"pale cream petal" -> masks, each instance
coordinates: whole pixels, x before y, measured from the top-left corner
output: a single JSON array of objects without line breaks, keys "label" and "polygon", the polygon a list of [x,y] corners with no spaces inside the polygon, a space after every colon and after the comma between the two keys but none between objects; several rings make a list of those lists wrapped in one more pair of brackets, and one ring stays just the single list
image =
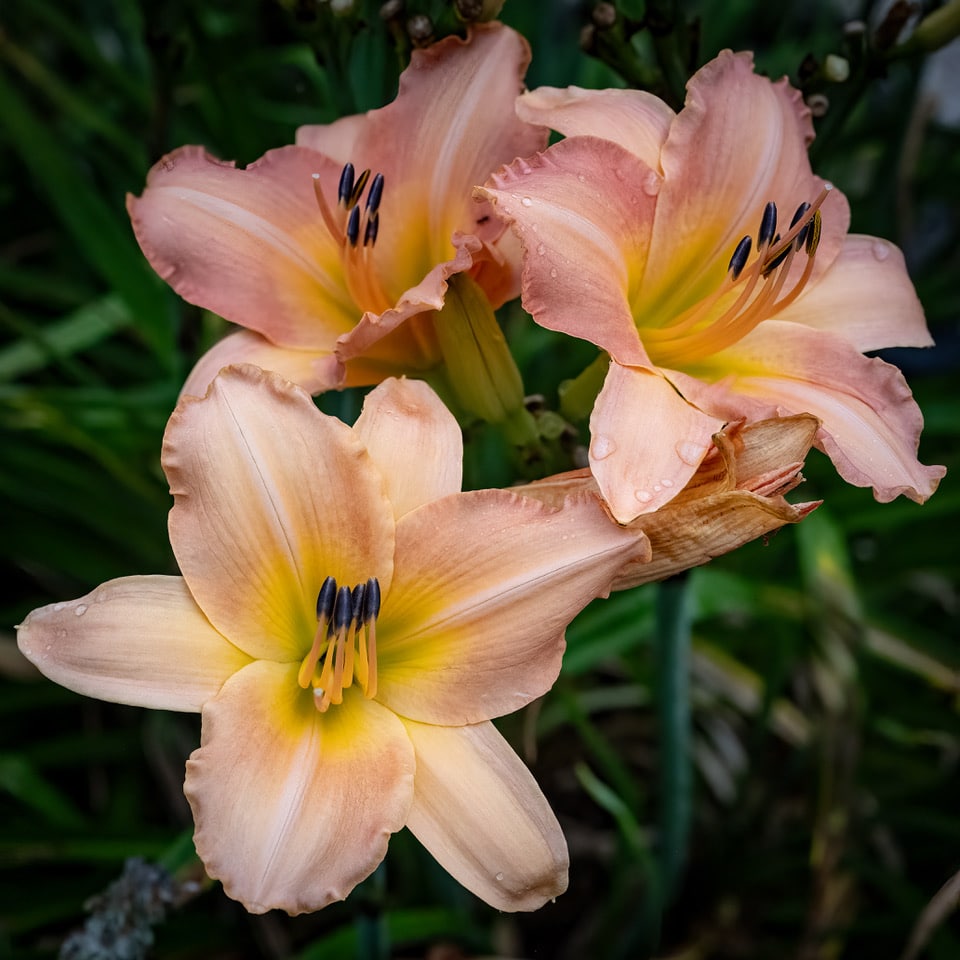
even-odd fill
[{"label": "pale cream petal", "polygon": [[657,371],[611,363],[601,392],[597,398],[591,418],[590,466],[613,515],[622,523],[627,523],[662,506],[678,494],[692,478],[711,445],[712,435],[723,426],[724,421],[703,412],[678,393],[672,384]]},{"label": "pale cream petal", "polygon": [[366,447],[386,482],[387,494],[397,519],[416,507],[449,494],[459,492],[461,487],[463,446],[460,428],[456,420],[431,388],[420,380],[390,379],[374,389],[365,399],[362,411],[354,426],[354,432]]},{"label": "pale cream petal", "polygon": [[53,604],[32,611],[18,629],[18,644],[22,653],[50,679],[81,694],[110,701],[160,709],[198,712],[204,703],[216,695],[227,678],[250,662],[250,658],[220,635],[205,618],[180,577],[136,576],[111,580],[80,599]]},{"label": "pale cream petal", "polygon": [[526,766],[490,723],[461,727],[440,727],[403,721],[417,754],[414,800],[407,819],[408,828],[454,878],[490,905],[502,911],[534,910],[566,891],[569,859],[563,833],[547,801]]},{"label": "pale cream petal", "polygon": [[278,376],[249,366],[227,368],[215,379],[205,399],[183,398],[171,418],[164,440],[162,461],[175,501],[169,520],[171,542],[182,572],[202,611],[225,636],[252,656],[280,660],[301,659],[310,647],[316,628],[316,603],[319,590],[327,575],[348,587],[376,576],[386,591],[392,574],[394,520],[380,473],[362,445],[343,422],[319,413],[308,394]]},{"label": "pale cream petal", "polygon": [[385,854],[389,836],[403,826],[411,803],[415,763],[412,746],[401,722],[376,702],[365,700],[354,687],[346,692],[343,703],[321,714],[314,706],[312,693],[298,687],[296,666],[257,661],[233,676],[215,699],[204,705],[201,745],[188,762],[184,790],[195,815],[195,846],[211,877],[222,880],[225,892],[256,914],[279,908],[293,914],[314,911],[343,898],[379,864]]},{"label": "pale cream petal", "polygon": [[396,575],[389,595],[385,594],[377,634],[380,680],[377,698],[400,715],[419,721],[452,724],[483,721],[518,709],[545,692],[557,677],[564,645],[564,629],[590,600],[607,594],[611,582],[625,564],[649,556],[645,537],[615,525],[595,496],[572,500],[558,511],[503,490],[487,490],[446,497],[406,514],[397,524]]}]

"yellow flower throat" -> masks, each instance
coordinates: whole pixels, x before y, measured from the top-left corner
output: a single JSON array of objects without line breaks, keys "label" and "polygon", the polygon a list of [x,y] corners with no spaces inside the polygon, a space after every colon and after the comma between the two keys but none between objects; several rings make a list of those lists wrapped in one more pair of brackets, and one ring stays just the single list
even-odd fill
[{"label": "yellow flower throat", "polygon": [[337,587],[335,578],[327,576],[319,592],[317,602],[317,628],[310,651],[302,661],[298,675],[299,685],[304,689],[312,687],[316,709],[324,713],[331,704],[341,704],[344,690],[356,681],[366,698],[374,698],[377,690],[377,671],[375,622],[380,610],[380,589],[378,579],[372,578],[351,588],[346,586]]},{"label": "yellow flower throat", "polygon": [[[755,259],[749,261],[754,240],[748,235],[743,237],[732,254],[724,279],[715,291],[675,318],[662,329],[643,328],[643,339],[652,360],[659,365],[680,368],[701,361],[739,341],[759,323],[778,314],[800,295],[811,275],[821,232],[820,208],[832,187],[827,183],[812,203],[802,203],[793,216],[789,229],[782,238],[777,231],[777,207],[772,201],[766,204],[757,236]],[[806,257],[802,271],[789,288],[785,288],[794,260],[799,254]]]}]

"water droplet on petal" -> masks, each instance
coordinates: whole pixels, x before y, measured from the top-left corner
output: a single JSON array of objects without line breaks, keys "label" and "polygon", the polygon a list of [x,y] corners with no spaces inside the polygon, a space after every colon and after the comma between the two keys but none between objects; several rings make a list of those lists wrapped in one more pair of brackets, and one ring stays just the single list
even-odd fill
[{"label": "water droplet on petal", "polygon": [[878,239],[872,243],[872,252],[876,260],[880,262],[887,260],[890,254],[890,247],[885,241]]},{"label": "water droplet on petal", "polygon": [[75,615],[79,617],[83,615],[87,610],[87,606],[83,604],[79,604],[75,609]]},{"label": "water droplet on petal", "polygon": [[501,882],[499,881],[503,881],[504,877],[504,873],[497,873],[495,877],[496,881]]},{"label": "water droplet on petal", "polygon": [[54,612],[60,613],[65,607],[67,603],[61,602],[57,602],[54,607]]},{"label": "water droplet on petal", "polygon": [[661,178],[651,171],[644,179],[642,183],[641,188],[645,194],[651,197],[657,196],[661,190],[662,182]]},{"label": "water droplet on petal", "polygon": [[556,268],[551,268],[550,273],[550,277],[555,279],[558,275]]},{"label": "water droplet on petal", "polygon": [[697,466],[703,458],[707,449],[704,445],[691,441],[680,441],[675,448],[678,457],[685,463],[692,466]]},{"label": "water droplet on petal", "polygon": [[590,448],[591,457],[595,460],[602,460],[613,454],[616,449],[616,444],[611,438],[605,435],[597,435],[592,441]]},{"label": "water droplet on petal", "polygon": [[653,499],[653,495],[648,490],[639,489],[634,492],[635,499],[641,503],[648,503]]},{"label": "water droplet on petal", "polygon": [[546,248],[545,244],[541,243],[537,245],[537,254],[543,256],[546,252]]},{"label": "water droplet on petal", "polygon": [[521,205],[528,207],[532,205],[532,198],[526,196],[521,199]]},{"label": "water droplet on petal", "polygon": [[673,480],[667,478],[661,479],[661,484],[664,488],[668,488],[673,486]]},{"label": "water droplet on petal", "polygon": [[582,183],[585,182],[586,177],[582,174],[578,174],[577,177],[578,181]]}]

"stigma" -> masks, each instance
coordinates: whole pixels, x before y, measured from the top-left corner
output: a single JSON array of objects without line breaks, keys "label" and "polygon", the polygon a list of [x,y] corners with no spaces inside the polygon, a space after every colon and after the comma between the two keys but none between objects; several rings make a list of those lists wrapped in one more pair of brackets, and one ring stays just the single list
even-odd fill
[{"label": "stigma", "polygon": [[317,600],[317,627],[310,650],[302,662],[298,674],[298,683],[302,689],[312,688],[316,708],[321,712],[343,701],[343,692],[356,682],[365,697],[371,700],[377,693],[376,624],[380,609],[380,589],[378,580],[374,577],[352,587],[338,586],[334,578],[328,576],[321,587]]},{"label": "stigma", "polygon": [[[778,232],[778,211],[775,201],[766,202],[755,238],[751,235],[744,235],[731,253],[724,279],[716,289],[659,331],[645,331],[644,338],[656,363],[666,366],[694,362],[735,344],[761,322],[774,317],[794,301],[804,289],[812,273],[822,227],[821,207],[833,187],[828,182],[814,199],[799,205],[783,235]],[[802,270],[792,270],[799,257],[803,262]]]}]

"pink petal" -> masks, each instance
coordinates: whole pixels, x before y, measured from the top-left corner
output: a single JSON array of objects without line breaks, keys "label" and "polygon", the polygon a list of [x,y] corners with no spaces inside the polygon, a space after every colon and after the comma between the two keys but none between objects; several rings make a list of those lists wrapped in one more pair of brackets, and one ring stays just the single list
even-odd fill
[{"label": "pink petal", "polygon": [[916,460],[923,418],[899,369],[882,361],[863,357],[849,341],[835,334],[781,321],[768,321],[731,349],[716,356],[717,369],[729,374],[742,369],[744,373],[711,386],[679,375],[678,386],[694,403],[719,415],[736,411],[753,419],[774,413],[811,413],[823,423],[816,444],[830,456],[842,478],[855,485],[873,487],[877,501],[887,502],[902,494],[921,504],[934,492],[946,469],[941,466],[925,466]]},{"label": "pink petal", "polygon": [[202,356],[191,371],[181,391],[181,395],[204,396],[210,384],[222,368],[235,364],[246,363],[270,370],[301,387],[309,393],[317,394],[340,386],[346,376],[343,366],[332,353],[323,354],[313,350],[301,350],[277,346],[259,334],[244,329],[227,336],[218,342]]},{"label": "pink petal", "polygon": [[345,286],[339,246],[325,226],[315,199],[313,174],[320,174],[328,196],[335,194],[339,168],[320,154],[295,146],[270,152],[244,171],[217,160],[198,147],[184,147],[162,159],[151,171],[142,197],[128,197],[128,208],[137,238],[152,266],[184,298],[286,346],[331,351],[337,336],[351,328],[361,314]]},{"label": "pink petal", "polygon": [[811,282],[797,300],[778,315],[778,319],[794,321],[818,329],[831,331],[844,337],[862,352],[894,347],[924,347],[933,345],[924,317],[923,309],[907,273],[902,252],[887,240],[861,235],[848,235],[831,267],[815,282]]},{"label": "pink petal", "polygon": [[365,399],[362,411],[354,426],[355,434],[365,446],[386,482],[387,495],[397,519],[417,507],[446,495],[459,492],[461,487],[463,446],[461,431],[457,421],[429,386],[421,381],[390,379],[374,389]]},{"label": "pink petal", "polygon": [[283,661],[300,659],[309,648],[316,630],[316,596],[327,575],[348,587],[377,576],[386,591],[392,575],[393,517],[381,476],[362,445],[342,422],[319,413],[308,394],[277,376],[252,367],[230,367],[218,376],[204,399],[183,398],[171,417],[164,440],[162,461],[175,501],[169,520],[171,542],[185,580],[204,613],[223,634],[251,656]]},{"label": "pink petal", "polygon": [[[404,259],[409,256],[404,246],[418,248],[421,268],[411,280],[417,282],[434,265],[452,258],[451,237],[456,230],[492,241],[500,232],[495,223],[478,223],[485,211],[472,200],[471,190],[501,164],[544,148],[547,131],[521,122],[513,109],[530,57],[529,47],[521,35],[497,23],[473,27],[467,41],[452,36],[413,54],[408,68],[401,75],[398,96],[392,104],[367,114],[368,122],[354,144],[356,165],[383,172],[386,184],[382,207],[381,238],[388,240],[378,254]],[[384,266],[384,275],[403,273]],[[393,291],[398,298],[402,288]]]},{"label": "pink petal", "polygon": [[629,301],[633,279],[641,274],[648,253],[649,233],[659,181],[658,176],[614,143],[593,138],[577,138],[560,142],[542,154],[510,164],[494,175],[478,193],[493,202],[496,214],[515,226],[523,246],[523,304],[540,325],[594,342],[620,362],[648,363],[637,333]]},{"label": "pink petal", "polygon": [[[403,324],[416,320],[422,314],[439,310],[443,305],[449,276],[469,270],[474,265],[474,256],[482,249],[480,241],[475,236],[459,237],[453,256],[431,267],[422,279],[403,293],[393,307],[380,313],[367,312],[353,329],[339,338],[336,347],[336,356],[344,363],[359,357],[376,355],[378,346],[380,357],[388,352],[384,341],[387,336],[400,334]],[[423,367],[431,365],[429,356],[425,351],[420,360]],[[439,354],[433,358],[433,363],[440,362]]]},{"label": "pink petal", "polygon": [[573,86],[562,89],[543,86],[519,96],[515,109],[522,120],[548,127],[568,137],[593,136],[616,142],[654,171],[660,172],[660,151],[676,114],[663,100],[645,91],[618,89],[591,90]]},{"label": "pink petal", "polygon": [[295,135],[296,144],[323,154],[332,160],[341,167],[348,162],[353,162],[357,155],[357,144],[362,138],[369,123],[369,114],[356,114],[342,117],[330,124],[300,126]]},{"label": "pink petal", "polygon": [[[660,194],[641,295],[633,304],[638,317],[649,310],[668,318],[713,290],[725,275],[731,253],[744,235],[756,236],[766,201],[776,202],[783,230],[801,201],[813,201],[823,185],[811,172],[806,150],[812,135],[811,117],[798,92],[783,81],[775,83],[753,73],[752,55],[724,52],[696,73],[689,83],[686,104],[673,123],[660,157],[665,182]],[[817,260],[828,263],[847,225],[846,204],[837,190],[822,206],[825,234]]]},{"label": "pink petal", "polygon": [[590,421],[591,441],[589,452],[591,469],[612,512],[619,522],[627,523],[664,505],[680,492],[691,478],[710,447],[712,435],[722,427],[724,421],[703,412],[679,394],[672,384],[657,371],[642,367],[628,367],[611,362],[603,388],[597,398]]},{"label": "pink petal", "polygon": [[516,295],[516,270],[498,241],[504,229],[484,204],[473,200],[472,189],[502,163],[544,147],[547,131],[521,122],[514,112],[514,100],[522,89],[522,77],[529,60],[529,47],[519,34],[499,24],[474,26],[466,42],[455,36],[413,53],[410,66],[402,73],[397,100],[383,108],[324,128],[301,128],[298,140],[352,161],[356,167],[382,173],[385,180],[378,241],[371,255],[372,267],[389,308],[371,305],[356,328],[340,338],[336,354],[343,362],[368,354],[379,341],[418,314],[442,308],[447,280],[454,273],[470,270],[495,306]]},{"label": "pink petal", "polygon": [[531,774],[491,723],[462,727],[440,727],[403,721],[417,754],[414,800],[407,819],[407,827],[454,878],[494,908],[505,911],[535,910],[567,888],[568,852],[560,826]]},{"label": "pink petal", "polygon": [[385,854],[389,836],[403,826],[411,801],[415,761],[411,744],[399,720],[375,702],[366,700],[355,690],[347,690],[343,703],[322,714],[314,708],[312,693],[299,689],[296,666],[257,661],[233,676],[215,699],[204,705],[201,745],[188,762],[184,789],[196,820],[195,846],[210,876],[222,881],[225,892],[255,914],[281,908],[291,914],[314,911],[343,898],[379,864]]},{"label": "pink petal", "polygon": [[377,699],[402,716],[429,723],[457,724],[478,722],[516,710],[548,690],[559,672],[566,625],[589,601],[608,592],[610,582],[630,560],[648,556],[645,537],[618,529],[595,498],[574,499],[557,512],[506,491],[488,490],[446,497],[405,515],[397,524],[396,569],[390,595],[385,595],[378,630],[380,685]]},{"label": "pink petal", "polygon": [[22,653],[53,681],[79,693],[104,700],[160,709],[198,712],[230,676],[251,660],[219,634],[203,615],[181,577],[139,576],[111,580],[78,600],[48,605],[30,613],[18,630],[18,644]]}]

